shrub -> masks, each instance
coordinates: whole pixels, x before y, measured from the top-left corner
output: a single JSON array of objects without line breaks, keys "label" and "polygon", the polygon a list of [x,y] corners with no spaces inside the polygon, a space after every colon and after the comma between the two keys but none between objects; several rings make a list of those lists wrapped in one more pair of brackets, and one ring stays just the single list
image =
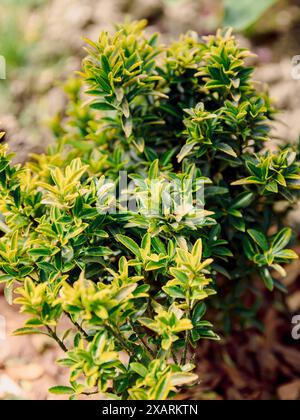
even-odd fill
[{"label": "shrub", "polygon": [[[194,33],[187,34],[168,47],[158,44],[158,35],[147,36],[144,32],[145,21],[117,27],[115,34],[103,32],[97,42],[88,41],[88,51],[80,78],[67,81],[66,90],[70,99],[65,115],[56,117],[51,124],[57,140],[47,154],[35,156],[23,166],[13,166],[5,145],[0,148],[0,206],[1,212],[0,265],[7,298],[11,303],[14,290],[17,295],[15,302],[30,316],[24,327],[16,331],[15,335],[42,333],[54,338],[66,355],[58,363],[70,369],[70,386],[53,387],[52,392],[69,394],[72,399],[81,394],[102,393],[121,399],[171,399],[179,389],[196,383],[193,361],[198,340],[219,339],[210,322],[203,319],[207,303],[219,310],[216,319],[221,332],[220,314],[226,326],[235,313],[244,326],[251,322],[249,310],[239,311],[243,298],[253,286],[253,276],[259,275],[268,289],[284,288],[273,272],[284,275],[284,265],[298,256],[287,247],[291,241],[292,230],[284,225],[285,215],[297,198],[300,176],[297,152],[289,145],[283,145],[272,151],[268,150],[269,124],[274,114],[267,95],[256,90],[251,79],[253,69],[244,63],[250,52],[241,48],[229,31],[220,31],[214,36],[200,38]],[[61,331],[61,321],[67,317],[73,326],[66,331]],[[284,212],[273,207],[279,200],[285,202]],[[123,187],[124,178],[131,181],[128,187]]]}]

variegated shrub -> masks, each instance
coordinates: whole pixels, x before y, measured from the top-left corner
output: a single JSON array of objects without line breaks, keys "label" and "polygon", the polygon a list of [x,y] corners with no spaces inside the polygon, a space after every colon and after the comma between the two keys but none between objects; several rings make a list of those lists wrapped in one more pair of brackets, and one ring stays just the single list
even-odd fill
[{"label": "variegated shrub", "polygon": [[[284,289],[278,277],[285,274],[284,265],[298,256],[288,247],[292,239],[292,230],[284,224],[286,214],[297,199],[300,177],[298,150],[287,144],[269,150],[269,124],[274,115],[267,94],[257,91],[251,77],[253,69],[245,63],[250,52],[241,48],[229,31],[220,31],[214,36],[200,38],[194,33],[188,33],[167,47],[158,43],[158,34],[148,36],[144,31],[145,21],[117,27],[115,34],[103,32],[97,42],[88,41],[87,55],[80,76],[68,81],[65,88],[70,98],[65,114],[57,116],[51,123],[56,141],[46,154],[33,156],[26,165],[12,165],[6,146],[0,146],[0,253],[1,283],[5,283],[5,293],[9,302],[15,301],[30,318],[15,334],[46,334],[55,339],[66,355],[57,362],[70,370],[70,385],[52,388],[52,392],[69,394],[72,399],[84,394],[100,393],[117,399],[170,399],[183,387],[195,385],[197,381],[193,362],[197,345],[204,339],[219,339],[210,322],[203,319],[208,305],[222,335],[222,317],[227,328],[234,316],[246,327],[254,320],[248,309],[243,310],[242,300],[253,286],[253,276],[260,276],[268,289]],[[65,318],[72,327],[64,332],[60,325]],[[279,201],[286,202],[281,212],[273,206]],[[185,202],[179,201],[182,195],[189,198]]]}]

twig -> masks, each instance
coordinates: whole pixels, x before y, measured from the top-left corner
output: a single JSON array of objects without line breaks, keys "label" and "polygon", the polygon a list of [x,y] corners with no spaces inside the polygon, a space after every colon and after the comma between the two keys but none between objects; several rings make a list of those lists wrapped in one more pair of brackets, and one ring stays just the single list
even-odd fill
[{"label": "twig", "polygon": [[[186,363],[187,358],[187,354],[189,342],[189,330],[186,330],[185,335],[185,345],[183,353],[181,360],[181,365],[185,365]],[[188,313],[189,319],[190,317],[190,311],[191,313],[190,307],[190,303],[189,299],[187,299]]]},{"label": "twig", "polygon": [[88,396],[98,394],[99,393],[98,389],[97,391],[85,392],[80,393],[83,395],[84,395]]},{"label": "twig", "polygon": [[154,352],[147,343],[142,336],[137,330],[131,322],[130,323],[130,324],[133,330],[137,335],[139,339],[149,353],[153,358],[155,358],[155,354]]},{"label": "twig", "polygon": [[66,352],[68,351],[67,347],[65,345],[62,340],[60,340],[55,331],[53,331],[50,327],[46,325],[46,328],[49,334],[58,344],[63,351]]},{"label": "twig", "polygon": [[74,321],[69,313],[64,311],[65,314],[70,320],[73,324],[79,331],[84,337],[86,340],[89,337],[85,330],[75,321]]},{"label": "twig", "polygon": [[187,330],[185,333],[185,345],[183,353],[181,360],[181,365],[182,365],[186,364],[187,354],[188,347],[189,333]]},{"label": "twig", "polygon": [[174,350],[171,351],[171,353],[174,361],[178,366],[179,362],[178,359]]},{"label": "twig", "polygon": [[113,335],[122,345],[132,357],[136,358],[136,357],[132,350],[128,345],[120,333],[114,330],[114,328],[110,325],[106,324],[106,326],[108,329]]}]

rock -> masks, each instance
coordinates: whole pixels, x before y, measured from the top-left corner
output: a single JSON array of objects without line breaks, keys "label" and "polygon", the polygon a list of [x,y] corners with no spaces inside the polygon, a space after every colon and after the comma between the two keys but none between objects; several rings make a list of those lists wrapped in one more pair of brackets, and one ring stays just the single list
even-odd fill
[{"label": "rock", "polygon": [[147,18],[150,22],[161,16],[162,16],[164,9],[164,5],[162,0],[132,0],[131,2],[127,2],[126,12],[128,12],[132,15],[137,19]]},{"label": "rock", "polygon": [[298,400],[300,397],[300,380],[295,380],[291,382],[283,385],[278,388],[277,392],[280,399],[281,400]]},{"label": "rock", "polygon": [[[300,274],[300,262],[299,260],[295,260],[289,264],[286,268],[287,276],[281,279],[281,280],[284,284],[287,287],[291,286],[297,279]],[[300,250],[295,250],[296,252]]]},{"label": "rock", "polygon": [[291,313],[294,313],[300,309],[300,291],[298,291],[294,293],[286,298],[286,302]]},{"label": "rock", "polygon": [[0,374],[0,399],[2,399],[8,396],[22,397],[23,395],[23,390],[6,374]]},{"label": "rock", "polygon": [[44,373],[44,368],[40,365],[32,363],[33,364],[21,365],[16,365],[7,367],[6,370],[8,375],[15,380],[18,380],[33,381],[41,377]]},{"label": "rock", "polygon": [[31,337],[31,341],[35,349],[38,353],[42,353],[48,348],[53,348],[55,343],[53,341],[50,337],[48,337],[45,335],[34,335]]}]

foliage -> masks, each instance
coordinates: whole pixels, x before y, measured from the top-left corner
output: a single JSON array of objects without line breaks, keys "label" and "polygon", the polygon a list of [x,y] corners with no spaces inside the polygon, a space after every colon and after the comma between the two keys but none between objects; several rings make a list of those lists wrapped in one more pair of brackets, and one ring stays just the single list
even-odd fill
[{"label": "foliage", "polygon": [[[275,4],[279,2],[279,0],[262,0],[258,1],[248,0],[242,0],[238,1],[234,0],[220,0],[208,2],[210,8],[213,10],[218,6],[220,7],[215,10],[215,17],[220,23],[220,25],[227,27],[232,27],[238,31],[245,31],[250,29],[261,17],[265,15],[268,10]],[[182,8],[186,8],[189,4],[188,0],[164,0],[172,5],[175,3],[179,3]],[[206,3],[202,1],[203,5],[205,7]],[[220,13],[216,12],[219,10]]]},{"label": "foliage", "polygon": [[244,0],[236,1],[232,0],[224,0],[224,25],[233,27],[237,30],[243,30],[247,29],[257,21],[270,7],[278,2],[278,0],[259,0],[261,1]]},{"label": "foliage", "polygon": [[29,12],[32,8],[40,6],[45,0],[2,0],[0,7],[1,16],[0,19],[0,55],[4,56],[10,71],[26,64],[26,59],[33,48],[34,48],[37,34],[31,33],[23,27],[22,23],[29,18],[28,16]]},{"label": "foliage", "polygon": [[[199,39],[195,33],[188,33],[168,47],[158,44],[158,34],[148,36],[144,31],[145,21],[117,27],[116,34],[102,33],[97,42],[88,41],[88,52],[79,78],[69,80],[65,89],[70,98],[65,115],[58,116],[51,122],[56,141],[47,154],[35,156],[23,166],[10,164],[11,156],[4,145],[0,145],[0,230],[0,282],[5,284],[5,293],[10,302],[17,293],[15,301],[30,318],[15,334],[44,333],[55,339],[66,355],[58,362],[70,369],[70,385],[51,388],[54,393],[69,394],[72,399],[82,394],[103,393],[115,399],[171,399],[180,389],[196,382],[193,360],[197,343],[203,339],[219,340],[210,322],[203,319],[208,303],[218,309],[217,322],[222,316],[232,319],[234,313],[243,324],[252,322],[241,302],[253,286],[253,278],[257,274],[270,290],[283,287],[274,272],[284,275],[284,265],[297,257],[288,247],[292,240],[291,229],[284,226],[284,213],[273,208],[279,199],[285,201],[289,210],[297,198],[300,176],[297,152],[290,145],[279,146],[279,150],[268,152],[269,124],[274,114],[267,95],[256,90],[251,78],[253,69],[244,63],[250,52],[241,48],[229,31],[220,31],[214,36]],[[72,327],[62,333],[61,320],[67,316]]]}]

